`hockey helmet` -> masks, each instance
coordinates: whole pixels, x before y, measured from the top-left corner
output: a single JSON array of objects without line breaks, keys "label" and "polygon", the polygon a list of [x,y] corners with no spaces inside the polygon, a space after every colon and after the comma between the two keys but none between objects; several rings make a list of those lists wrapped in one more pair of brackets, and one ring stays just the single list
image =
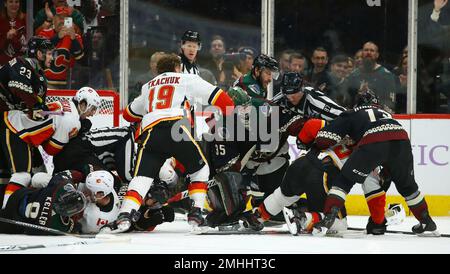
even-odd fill
[{"label": "hockey helmet", "polygon": [[297,72],[286,72],[282,77],[280,89],[284,95],[294,94],[300,92],[303,84],[303,78],[301,74]]},{"label": "hockey helmet", "polygon": [[279,65],[277,61],[274,58],[264,54],[260,54],[255,58],[253,62],[253,66],[252,71],[256,68],[266,68],[273,72],[273,79],[278,79],[279,73]]},{"label": "hockey helmet", "polygon": [[112,174],[107,171],[103,170],[97,170],[99,171],[94,171],[88,174],[87,178],[86,179],[86,187],[94,196],[95,198],[97,193],[103,193],[103,197],[108,195],[114,191],[114,179]]},{"label": "hockey helmet", "polygon": [[198,50],[201,50],[201,39],[199,33],[196,31],[189,30],[185,31],[181,38],[181,45],[182,45],[187,41],[193,42],[197,42],[199,46]]},{"label": "hockey helmet", "polygon": [[172,163],[172,159],[167,159],[166,161],[161,168],[159,172],[159,176],[160,180],[164,182],[169,185],[174,185],[176,184],[178,180],[178,176],[173,167],[171,163]]},{"label": "hockey helmet", "polygon": [[42,36],[34,36],[29,39],[27,47],[27,57],[30,58],[36,58],[37,60],[37,51],[40,51],[45,54],[48,50],[53,50],[54,46],[51,41],[47,38]]},{"label": "hockey helmet", "polygon": [[78,213],[79,213],[85,209],[87,204],[87,200],[85,196],[81,191],[76,191],[72,184],[68,184],[64,186],[64,190],[66,190],[66,192],[59,196],[53,204],[53,208],[56,213],[64,217],[70,217]]},{"label": "hockey helmet", "polygon": [[101,104],[101,99],[97,92],[92,88],[88,87],[82,87],[84,88],[79,89],[75,95],[73,99],[77,106],[78,107],[81,102],[85,101],[86,103],[86,110],[79,114],[82,114],[89,110],[94,109],[96,109],[95,110],[99,108]]},{"label": "hockey helmet", "polygon": [[373,91],[369,90],[367,90],[367,91],[359,93],[356,95],[355,102],[356,102],[355,107],[375,105],[373,106],[381,106],[381,104],[378,97],[377,97]]}]

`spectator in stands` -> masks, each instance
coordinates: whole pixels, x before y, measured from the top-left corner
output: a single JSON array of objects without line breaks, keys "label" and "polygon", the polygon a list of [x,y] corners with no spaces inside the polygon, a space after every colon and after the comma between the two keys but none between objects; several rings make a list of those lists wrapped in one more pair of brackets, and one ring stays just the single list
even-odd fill
[{"label": "spectator in stands", "polygon": [[97,27],[98,23],[97,16],[99,12],[99,7],[98,0],[83,0],[85,1],[81,1],[81,4],[80,11],[83,15],[86,21],[86,28],[93,27]]},{"label": "spectator in stands", "polygon": [[327,85],[329,81],[327,78],[327,72],[326,70],[328,62],[328,54],[326,49],[322,47],[317,47],[313,52],[311,59],[313,66],[309,71],[306,76],[306,80],[312,85],[317,88],[320,89],[324,88],[324,85]]},{"label": "spectator in stands", "polygon": [[406,113],[406,106],[407,88],[407,84],[408,62],[408,55],[403,54],[396,69],[392,72],[396,75],[397,92],[396,97],[396,108],[395,106],[396,113]]},{"label": "spectator in stands", "polygon": [[442,25],[450,25],[450,10],[448,6],[447,7],[448,0],[434,0],[434,7],[431,15],[430,16],[431,20]]},{"label": "spectator in stands", "polygon": [[[286,72],[290,71],[289,65],[290,61],[290,55],[296,52],[292,49],[286,49],[280,53],[278,61],[280,70],[280,75],[282,75]],[[281,76],[276,79],[273,80],[273,94],[274,96],[279,93],[281,84],[281,80],[282,78]]]},{"label": "spectator in stands", "polygon": [[238,66],[239,67],[237,67],[241,75],[235,75],[235,79],[237,79],[242,75],[244,75],[251,71],[253,64],[254,59],[256,56],[256,51],[254,48],[250,47],[242,47],[237,51],[242,55]]},{"label": "spectator in stands", "polygon": [[347,75],[348,71],[348,57],[344,55],[337,55],[331,59],[331,63],[330,68],[328,79],[329,79],[329,84],[322,91],[330,98],[342,106],[344,103],[344,98],[345,94],[343,89],[343,85]]},{"label": "spectator in stands", "polygon": [[348,57],[347,64],[347,69],[345,77],[346,78],[354,71],[355,67],[355,62],[353,58],[352,57]]},{"label": "spectator in stands", "polygon": [[66,14],[73,19],[73,26],[75,31],[78,35],[82,35],[84,32],[84,27],[85,21],[84,17],[79,10],[73,8],[68,5],[67,0],[52,0],[53,5],[51,7],[47,1],[45,4],[45,8],[41,9],[37,14],[34,19],[34,30],[35,34],[39,34],[42,30],[49,29],[53,23],[53,19],[56,14],[60,14],[62,13]]},{"label": "spectator in stands", "polygon": [[289,58],[289,71],[297,72],[302,74],[306,73],[305,72],[306,59],[302,54],[295,52],[291,54]]},{"label": "spectator in stands", "polygon": [[380,102],[388,107],[393,111],[395,108],[396,84],[394,75],[388,70],[377,62],[379,55],[378,46],[373,42],[368,41],[364,45],[362,51],[363,57],[361,66],[354,71],[349,77],[345,84],[346,100],[346,107],[353,107],[355,103],[355,96],[359,93],[363,93],[369,90],[373,91],[379,98]]},{"label": "spectator in stands", "polygon": [[130,86],[129,99],[131,101],[141,93],[141,89],[143,85],[158,75],[156,66],[158,61],[162,58],[161,57],[165,55],[165,52],[159,51],[152,54],[149,60],[149,69],[146,73],[141,74],[136,78],[136,82],[134,86]]},{"label": "spectator in stands", "polygon": [[21,10],[20,4],[20,0],[4,0],[4,7],[1,9],[0,18],[0,66],[6,63],[10,60],[16,57],[24,54],[26,50],[26,16]]},{"label": "spectator in stands", "polygon": [[44,29],[38,34],[51,40],[55,47],[54,59],[51,64],[50,68],[45,70],[46,76],[48,80],[49,88],[62,89],[71,88],[71,70],[75,64],[75,60],[78,60],[83,57],[84,51],[82,39],[80,35],[76,33],[76,27],[73,23],[72,26],[65,25],[65,18],[70,17],[71,11],[65,8],[59,9],[55,9],[57,13],[53,16],[53,28]]},{"label": "spectator in stands", "polygon": [[225,42],[223,37],[219,35],[214,35],[211,40],[209,52],[212,58],[208,60],[204,67],[212,72],[215,78],[220,85],[225,81],[225,76],[222,65],[224,61],[225,47]]},{"label": "spectator in stands", "polygon": [[353,60],[354,58],[354,70],[355,70],[361,67],[362,63],[363,56],[362,52],[363,53],[362,49],[358,50],[355,54]]}]

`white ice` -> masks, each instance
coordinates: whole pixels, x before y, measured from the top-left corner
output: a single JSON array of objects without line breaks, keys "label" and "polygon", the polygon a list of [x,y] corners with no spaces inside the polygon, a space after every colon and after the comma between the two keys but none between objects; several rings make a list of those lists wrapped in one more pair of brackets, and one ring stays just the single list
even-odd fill
[{"label": "white ice", "polygon": [[[95,254],[130,253],[137,254],[251,254],[293,254],[314,253],[375,254],[403,254],[408,253],[431,254],[450,254],[450,238],[427,238],[410,235],[387,234],[382,236],[369,236],[362,238],[321,238],[309,236],[299,236],[295,237],[289,234],[263,235],[192,235],[188,233],[189,227],[185,221],[177,220],[172,223],[166,223],[157,227],[155,231],[147,233],[134,233],[122,234],[117,237],[124,237],[129,241],[116,243],[102,243],[83,245],[75,245],[60,247],[51,247],[18,251],[9,251],[4,253],[42,253]],[[8,235],[0,234],[0,246],[15,245],[70,243],[82,241],[93,241],[90,239],[82,239],[70,236],[42,236]],[[450,234],[450,217],[434,217],[441,233]],[[414,218],[408,217],[403,224],[388,227],[389,230],[411,231],[411,227],[418,222]],[[365,227],[367,216],[349,216],[348,222],[350,227]],[[286,226],[276,228],[270,227],[264,229],[268,231],[287,231]]]}]

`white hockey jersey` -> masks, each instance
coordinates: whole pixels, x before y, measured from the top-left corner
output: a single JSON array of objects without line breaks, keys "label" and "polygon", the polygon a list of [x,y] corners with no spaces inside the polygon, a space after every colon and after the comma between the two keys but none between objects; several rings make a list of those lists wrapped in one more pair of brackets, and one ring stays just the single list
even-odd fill
[{"label": "white hockey jersey", "polygon": [[141,126],[144,130],[153,126],[162,121],[178,120],[182,118],[186,115],[184,105],[185,100],[188,100],[191,104],[195,103],[199,103],[203,105],[216,105],[225,111],[226,106],[233,106],[232,101],[224,91],[202,79],[198,75],[177,73],[169,72],[171,73],[164,73],[156,77],[142,87],[140,96],[134,99],[134,101],[128,105],[124,112],[124,118],[130,122],[142,122]]},{"label": "white hockey jersey", "polygon": [[11,131],[27,143],[34,146],[42,145],[45,151],[50,155],[54,155],[61,151],[64,145],[68,143],[70,139],[77,135],[81,125],[79,119],[79,115],[76,107],[73,102],[69,101],[59,102],[59,108],[64,111],[64,115],[54,115],[42,121],[37,121],[30,119],[26,113],[18,110],[12,110],[4,113],[4,119],[5,123]]},{"label": "white hockey jersey", "polygon": [[80,219],[80,223],[82,227],[82,233],[98,233],[101,228],[105,225],[113,222],[117,219],[119,212],[120,206],[120,202],[118,197],[115,191],[111,193],[113,194],[113,199],[114,199],[112,208],[108,211],[103,211],[94,203],[89,202],[84,211],[82,219]]}]

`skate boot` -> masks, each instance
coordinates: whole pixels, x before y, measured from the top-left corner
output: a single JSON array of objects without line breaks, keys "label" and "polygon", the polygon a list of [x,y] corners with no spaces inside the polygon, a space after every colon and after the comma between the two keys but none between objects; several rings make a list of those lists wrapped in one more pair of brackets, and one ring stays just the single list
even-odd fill
[{"label": "skate boot", "polygon": [[440,233],[437,229],[436,223],[432,220],[428,213],[424,213],[425,217],[424,216],[423,221],[416,225],[412,227],[412,232],[418,235],[418,236],[429,237],[440,237]]},{"label": "skate boot", "polygon": [[366,232],[367,234],[378,235],[384,235],[387,229],[387,221],[385,217],[384,221],[380,224],[377,224],[373,221],[371,217],[370,216],[367,224],[366,227]]},{"label": "skate boot", "polygon": [[325,216],[322,220],[315,224],[313,226],[312,234],[315,236],[324,236],[333,225],[337,217],[339,212],[339,208],[334,206],[333,206],[330,213],[326,214]]},{"label": "skate boot", "polygon": [[244,228],[256,231],[259,231],[263,229],[264,227],[264,225],[262,221],[260,221],[261,218],[258,210],[257,210],[254,212],[248,211],[243,213],[241,219],[243,222],[243,224]]},{"label": "skate boot", "polygon": [[200,208],[196,207],[192,207],[189,213],[188,214],[188,222],[191,226],[191,230],[190,232],[194,234],[200,234],[207,231],[209,229],[207,225],[206,221],[203,216]]}]

